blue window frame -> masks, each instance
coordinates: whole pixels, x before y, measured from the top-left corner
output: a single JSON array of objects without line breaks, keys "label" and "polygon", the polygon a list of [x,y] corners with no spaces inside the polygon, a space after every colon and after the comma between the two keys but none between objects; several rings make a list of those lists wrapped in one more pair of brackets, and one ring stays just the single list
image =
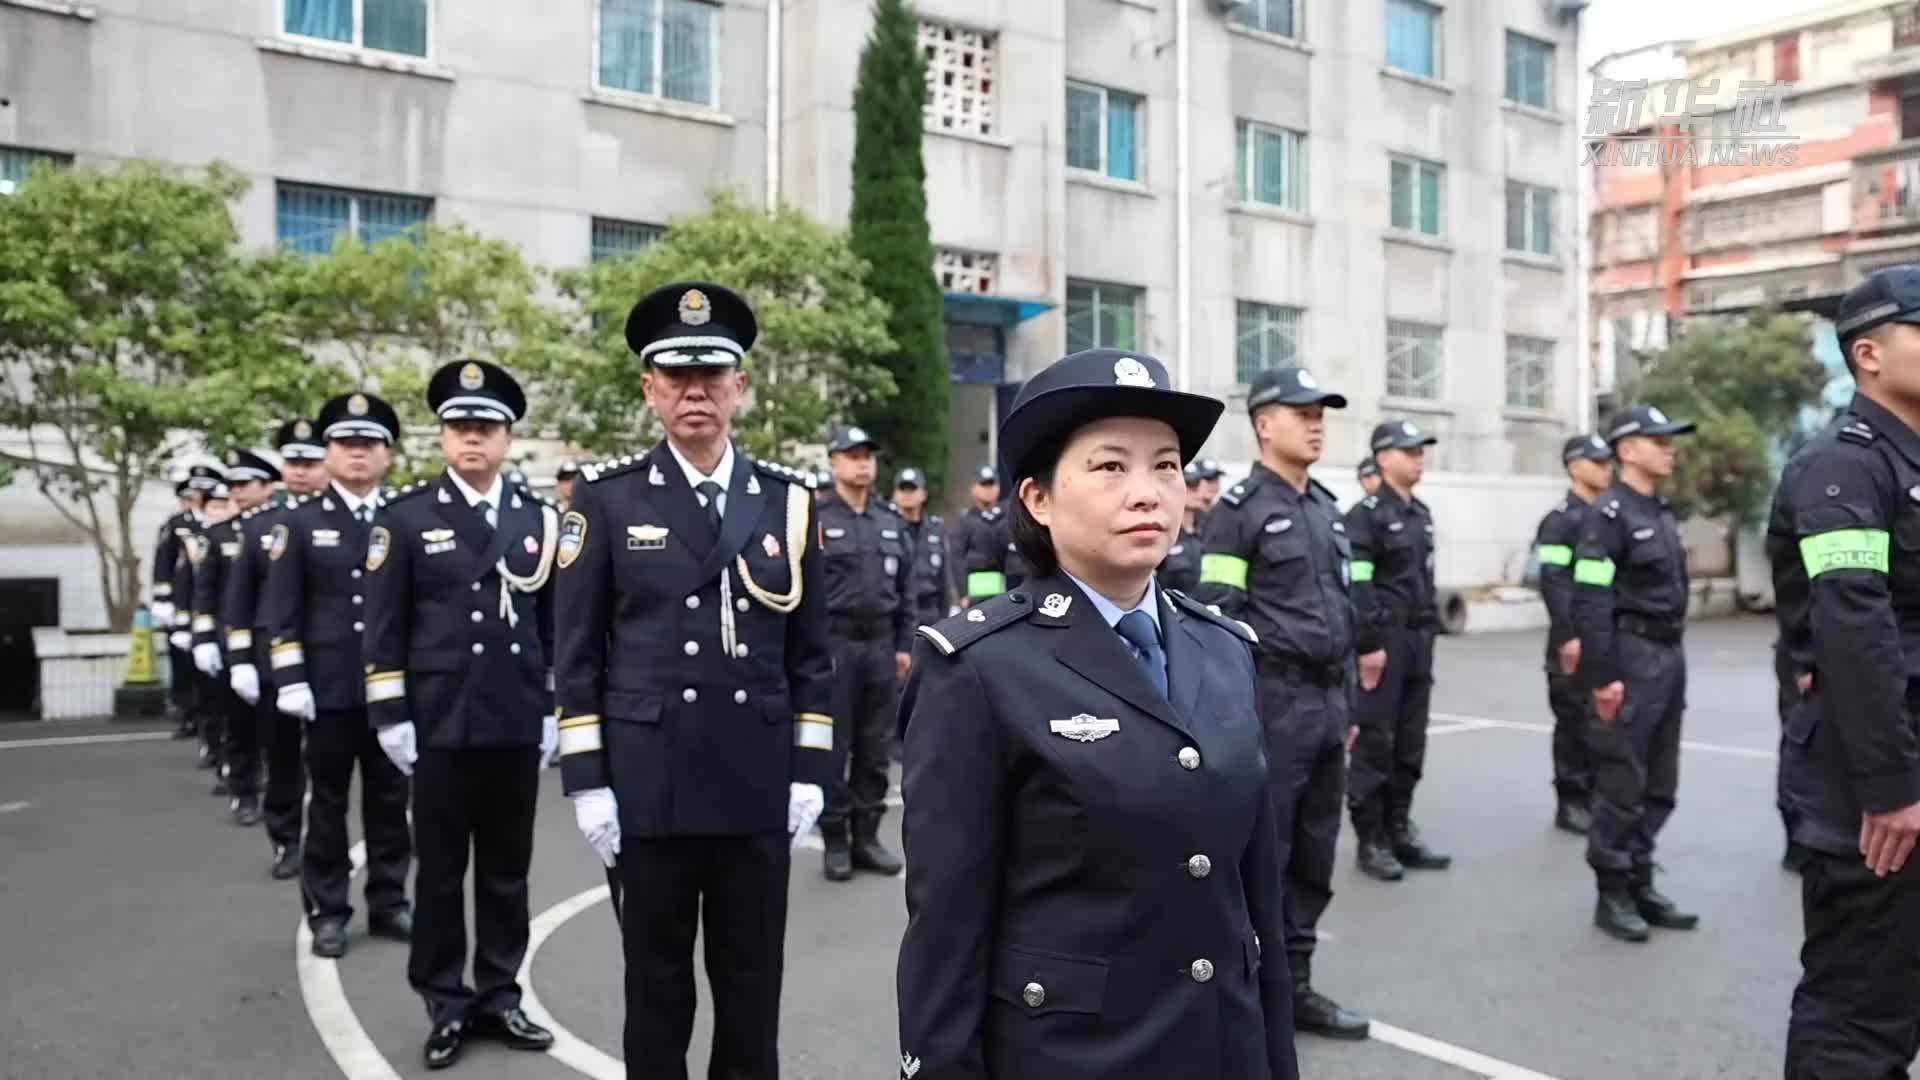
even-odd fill
[{"label": "blue window frame", "polygon": [[283,0],[283,33],[423,58],[427,56],[430,33],[430,0]]},{"label": "blue window frame", "polygon": [[1140,127],[1144,101],[1140,96],[1084,84],[1069,82],[1066,96],[1067,111],[1066,124],[1067,163],[1070,167],[1100,173],[1113,178],[1134,181],[1140,180]]},{"label": "blue window frame", "polygon": [[282,182],[276,186],[276,230],[280,245],[306,254],[324,254],[332,251],[340,235],[352,236],[366,246],[400,234],[431,219],[433,200],[414,196],[382,194]]},{"label": "blue window frame", "polygon": [[592,262],[637,256],[666,233],[665,226],[595,217],[592,221],[590,258]]},{"label": "blue window frame", "polygon": [[1441,8],[1416,0],[1387,0],[1386,22],[1387,26],[1386,61],[1389,67],[1437,80],[1441,76]]},{"label": "blue window frame", "polygon": [[45,163],[57,166],[71,164],[71,156],[13,147],[0,147],[0,195],[11,194],[24,183],[36,164]]}]

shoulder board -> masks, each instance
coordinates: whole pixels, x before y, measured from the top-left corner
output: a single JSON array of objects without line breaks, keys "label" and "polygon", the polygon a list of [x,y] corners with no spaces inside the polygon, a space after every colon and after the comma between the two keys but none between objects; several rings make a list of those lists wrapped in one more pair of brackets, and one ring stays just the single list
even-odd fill
[{"label": "shoulder board", "polygon": [[1251,495],[1258,485],[1257,481],[1250,476],[1237,482],[1230,488],[1221,493],[1220,499],[1235,507],[1241,505],[1247,497]]},{"label": "shoulder board", "polygon": [[527,501],[557,509],[557,504],[550,498],[533,490],[524,484],[510,485],[508,489],[511,494],[518,496]]},{"label": "shoulder board", "polygon": [[1167,589],[1166,593],[1173,603],[1187,613],[1204,619],[1222,627],[1250,644],[1258,644],[1257,635],[1248,624],[1222,614],[1216,606],[1203,604],[1177,589]]},{"label": "shoulder board", "polygon": [[960,614],[952,616],[932,625],[919,627],[917,633],[928,641],[943,655],[952,655],[990,634],[1031,614],[1034,609],[1022,593],[1019,603],[1012,599],[1013,593],[999,595],[976,604]]},{"label": "shoulder board", "polygon": [[1310,490],[1315,490],[1331,502],[1337,505],[1338,500],[1334,493],[1319,481],[1315,479],[1310,478]]},{"label": "shoulder board", "polygon": [[416,482],[385,493],[382,508],[390,506],[420,494],[432,487],[431,482]]},{"label": "shoulder board", "polygon": [[777,479],[812,490],[817,488],[817,482],[811,474],[782,464],[757,458],[750,458],[753,465],[760,471]]},{"label": "shoulder board", "polygon": [[1837,437],[1849,441],[1861,444],[1871,444],[1877,435],[1874,431],[1865,421],[1856,419],[1841,426],[1837,433]]},{"label": "shoulder board", "polygon": [[581,475],[587,482],[592,483],[630,471],[636,466],[645,464],[647,455],[643,453],[638,455],[624,455],[599,462],[580,466]]}]

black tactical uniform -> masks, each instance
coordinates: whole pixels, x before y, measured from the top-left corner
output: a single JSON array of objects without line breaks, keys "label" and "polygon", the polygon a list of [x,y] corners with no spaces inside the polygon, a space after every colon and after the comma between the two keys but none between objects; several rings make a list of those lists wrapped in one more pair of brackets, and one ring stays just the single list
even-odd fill
[{"label": "black tactical uniform", "polygon": [[[1345,780],[1345,734],[1351,721],[1352,617],[1348,585],[1351,550],[1335,496],[1315,480],[1301,490],[1260,462],[1246,478],[1227,490],[1206,518],[1202,578],[1198,596],[1228,616],[1246,621],[1260,638],[1253,655],[1259,677],[1261,718],[1285,877],[1286,950],[1293,982],[1295,1022],[1300,1029],[1343,1038],[1365,1038],[1370,1024],[1311,988],[1311,967],[1319,920],[1329,903]],[[1322,390],[1304,368],[1262,371],[1249,388],[1249,414],[1274,405],[1347,407],[1344,396]]]},{"label": "black tactical uniform", "polygon": [[[949,554],[961,595],[970,603],[1004,593],[1009,587],[1006,561],[1011,535],[1007,522],[1008,506],[1002,501],[983,509],[973,505],[967,508],[952,531]],[[992,466],[982,466],[975,475],[975,484],[997,483],[998,473]]]},{"label": "black tactical uniform", "polygon": [[[1555,720],[1551,744],[1554,781],[1557,796],[1556,827],[1583,835],[1590,824],[1589,807],[1593,771],[1585,743],[1585,730],[1588,720],[1588,698],[1574,674],[1562,670],[1559,653],[1563,645],[1579,636],[1573,620],[1573,554],[1592,506],[1572,490],[1542,518],[1537,530],[1534,549],[1539,565],[1539,590],[1550,617],[1545,656],[1549,705]],[[1571,437],[1563,448],[1563,464],[1579,460],[1609,461],[1613,455],[1605,440],[1594,434]]]},{"label": "black tactical uniform", "polygon": [[[1197,591],[1201,583],[1203,538],[1197,522],[1190,528],[1183,513],[1182,523],[1173,545],[1157,571],[1157,579],[1162,586],[1191,594]],[[1198,462],[1187,464],[1183,472],[1189,493],[1194,492],[1203,476]]]},{"label": "black tactical uniform", "polygon": [[[236,823],[250,827],[260,821],[260,729],[254,705],[242,700],[231,685],[226,669],[233,664],[234,643],[242,641],[251,646],[251,611],[245,621],[231,621],[235,615],[225,603],[232,582],[241,571],[246,552],[242,515],[237,515],[208,530],[209,549],[195,579],[195,647],[208,646],[221,653],[222,671],[211,679],[211,691],[223,716],[226,739],[226,783],[230,796],[230,810]],[[279,480],[279,470],[257,453],[232,451],[226,457],[228,483],[257,482],[272,484]]]},{"label": "black tactical uniform", "polygon": [[[895,655],[909,653],[917,620],[914,599],[916,556],[905,519],[870,492],[864,510],[856,511],[834,491],[819,502],[817,511],[834,653],[836,755],[846,760],[847,778],[829,788],[820,826],[825,843],[824,872],[830,880],[847,881],[855,868],[890,875],[903,868],[897,856],[882,845],[877,834],[890,784],[891,736],[899,683]],[[858,426],[835,432],[828,453],[842,453],[861,447],[877,450],[877,444]]]},{"label": "black tactical uniform", "polygon": [[[336,480],[320,494],[305,498],[279,516],[269,531],[269,572],[262,600],[277,707],[289,712],[304,699],[316,710],[306,729],[306,755],[311,791],[302,861],[302,888],[318,956],[342,956],[346,947],[345,925],[351,917],[347,799],[357,761],[362,779],[362,819],[367,847],[367,899],[371,933],[404,941],[413,922],[406,896],[406,878],[412,854],[407,814],[409,782],[382,751],[367,717],[362,656],[365,563],[372,516],[381,496],[377,486],[358,506]],[[317,419],[322,439],[369,438],[391,441],[399,423],[390,405],[373,396],[356,393],[328,400]]]},{"label": "black tactical uniform", "polygon": [[[1621,481],[1600,498],[1587,520],[1575,552],[1573,618],[1583,647],[1578,679],[1588,693],[1620,680],[1626,682],[1625,700],[1613,722],[1594,719],[1588,729],[1588,749],[1595,769],[1587,856],[1599,883],[1595,923],[1611,935],[1627,940],[1646,940],[1648,924],[1679,929],[1693,927],[1698,917],[1678,911],[1653,885],[1654,840],[1675,806],[1687,669],[1682,641],[1689,599],[1686,551],[1667,500],[1640,492]],[[1693,430],[1691,422],[1672,422],[1655,407],[1626,409],[1615,420],[1608,439],[1616,448],[1623,437],[1685,434]]]},{"label": "black tactical uniform", "polygon": [[[1355,717],[1359,731],[1349,763],[1347,803],[1357,832],[1359,868],[1379,880],[1399,880],[1404,868],[1445,869],[1451,859],[1426,847],[1410,817],[1414,792],[1423,770],[1432,684],[1434,634],[1437,626],[1433,557],[1433,519],[1427,506],[1416,497],[1403,497],[1384,483],[1377,493],[1362,500],[1345,517],[1352,554],[1351,585],[1355,613],[1354,650],[1359,657],[1384,649],[1388,659],[1375,689],[1358,688]],[[1378,424],[1369,443],[1374,451],[1426,447],[1438,441],[1406,420]]]},{"label": "black tactical uniform", "polygon": [[[947,556],[947,525],[942,515],[928,512],[923,505],[920,520],[908,519],[908,533],[914,549],[915,579],[913,588],[916,625],[930,625],[948,616],[954,606],[956,594],[952,572]],[[925,489],[925,476],[918,468],[910,467],[900,471],[895,482],[896,492],[903,488]],[[900,513],[897,503],[893,508]]]}]

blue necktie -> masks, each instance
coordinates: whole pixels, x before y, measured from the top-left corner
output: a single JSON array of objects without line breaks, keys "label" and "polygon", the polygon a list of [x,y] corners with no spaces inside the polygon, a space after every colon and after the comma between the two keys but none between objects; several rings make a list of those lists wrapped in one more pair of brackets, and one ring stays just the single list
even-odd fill
[{"label": "blue necktie", "polygon": [[1116,625],[1117,632],[1133,646],[1155,687],[1163,697],[1168,696],[1169,690],[1166,656],[1160,642],[1157,624],[1145,611],[1135,610],[1124,614]]}]

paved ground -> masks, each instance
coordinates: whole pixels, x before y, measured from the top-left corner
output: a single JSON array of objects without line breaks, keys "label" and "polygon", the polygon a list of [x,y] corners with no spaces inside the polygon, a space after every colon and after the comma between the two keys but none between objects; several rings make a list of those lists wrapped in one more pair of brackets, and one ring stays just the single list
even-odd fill
[{"label": "paved ground", "polygon": [[[1693,668],[1680,806],[1662,842],[1663,888],[1704,915],[1702,928],[1635,947],[1611,942],[1590,927],[1591,890],[1579,840],[1550,831],[1551,794],[1537,634],[1442,639],[1427,782],[1415,812],[1430,840],[1456,854],[1454,870],[1387,886],[1360,878],[1343,858],[1317,969],[1324,989],[1392,1027],[1363,1045],[1302,1039],[1303,1074],[1328,1080],[1417,1080],[1479,1076],[1571,1080],[1749,1078],[1777,1075],[1798,944],[1797,880],[1778,869],[1780,833],[1772,802],[1775,729],[1767,621],[1738,620],[1699,624],[1688,647]],[[9,1078],[346,1076],[353,1080],[416,1077],[425,1013],[404,982],[405,947],[358,936],[343,962],[298,962],[296,887],[268,879],[265,838],[230,826],[188,747],[131,727],[0,728],[0,1073]],[[801,852],[792,883],[783,1041],[787,1077],[811,1080],[894,1076],[893,961],[904,914],[898,879],[831,885],[818,876],[818,854]],[[537,1004],[574,1035],[552,1058],[477,1046],[453,1074],[470,1078],[619,1077],[620,963],[612,914],[590,891],[603,881],[550,774],[537,842],[532,901],[545,937],[530,965]],[[704,1017],[692,1051],[694,1076],[705,1074]]]}]

